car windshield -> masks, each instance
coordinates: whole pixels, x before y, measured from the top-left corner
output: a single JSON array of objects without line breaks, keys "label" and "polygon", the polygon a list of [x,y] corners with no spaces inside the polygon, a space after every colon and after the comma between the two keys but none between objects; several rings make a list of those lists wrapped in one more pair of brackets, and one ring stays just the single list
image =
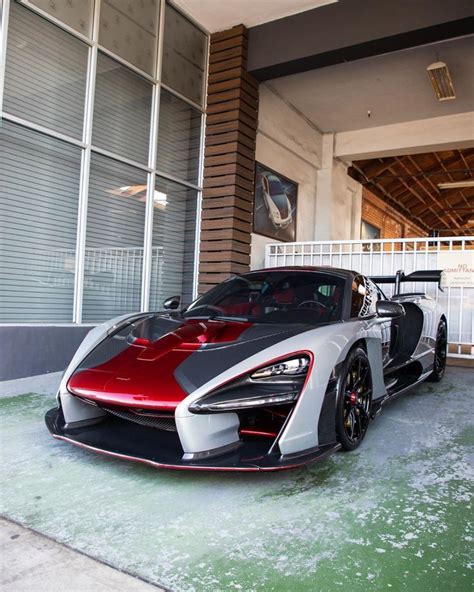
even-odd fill
[{"label": "car windshield", "polygon": [[285,218],[288,214],[288,200],[285,194],[281,193],[279,194],[272,194],[272,200],[277,207],[281,213]]},{"label": "car windshield", "polygon": [[282,186],[280,182],[281,181],[274,179],[276,180],[270,180],[269,183],[269,187],[270,191],[272,194],[281,193],[283,192]]},{"label": "car windshield", "polygon": [[321,272],[270,271],[272,272],[251,273],[232,278],[220,284],[192,303],[183,313],[184,318],[208,318],[236,320],[256,322],[293,323],[317,324],[341,321],[342,317],[345,278],[329,273]]}]

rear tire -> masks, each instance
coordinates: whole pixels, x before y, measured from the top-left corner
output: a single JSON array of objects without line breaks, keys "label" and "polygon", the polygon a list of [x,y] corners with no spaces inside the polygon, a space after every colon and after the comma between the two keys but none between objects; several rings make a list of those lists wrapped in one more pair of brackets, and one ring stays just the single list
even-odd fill
[{"label": "rear tire", "polygon": [[336,424],[336,432],[338,441],[341,445],[343,450],[348,451],[356,449],[360,444],[365,436],[369,424],[372,401],[372,379],[369,359],[363,347],[356,347],[350,352],[343,365],[337,387]]},{"label": "rear tire", "polygon": [[447,351],[447,326],[446,322],[443,318],[438,325],[435,349],[435,355],[433,371],[427,379],[429,382],[440,382],[445,374]]}]

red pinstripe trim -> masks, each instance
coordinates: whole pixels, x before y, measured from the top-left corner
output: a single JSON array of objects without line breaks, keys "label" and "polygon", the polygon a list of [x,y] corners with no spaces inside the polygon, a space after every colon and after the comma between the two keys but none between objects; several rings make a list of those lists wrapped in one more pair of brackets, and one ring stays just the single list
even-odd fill
[{"label": "red pinstripe trim", "polygon": [[274,364],[277,362],[292,358],[299,355],[307,355],[310,359],[310,363],[305,381],[300,394],[304,391],[313,366],[314,358],[313,353],[308,350],[296,350],[298,351],[290,352],[269,360],[250,369],[244,371],[239,374],[235,375],[221,383],[203,396],[203,398],[221,388],[227,384],[236,380],[248,374],[251,374],[257,370]]},{"label": "red pinstripe trim", "polygon": [[150,460],[108,451],[84,444],[60,435],[52,434],[53,438],[67,442],[84,449],[108,456],[149,465],[158,468],[162,468],[174,470],[211,471],[232,472],[260,472],[281,471],[299,467],[309,463],[310,461],[277,467],[224,467],[211,467],[184,465],[171,465],[163,463],[159,463]]}]

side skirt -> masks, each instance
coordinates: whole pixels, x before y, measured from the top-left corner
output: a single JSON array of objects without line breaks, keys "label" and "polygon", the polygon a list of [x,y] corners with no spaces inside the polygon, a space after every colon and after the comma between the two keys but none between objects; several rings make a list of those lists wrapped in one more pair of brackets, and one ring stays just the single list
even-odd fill
[{"label": "side skirt", "polygon": [[386,396],[374,402],[371,415],[373,419],[378,416],[382,411],[383,406],[387,403],[393,401],[397,399],[404,394],[426,380],[427,377],[431,374],[432,370],[423,373],[418,379],[411,383],[403,385],[401,388],[397,389],[396,387],[392,390],[388,392]]}]

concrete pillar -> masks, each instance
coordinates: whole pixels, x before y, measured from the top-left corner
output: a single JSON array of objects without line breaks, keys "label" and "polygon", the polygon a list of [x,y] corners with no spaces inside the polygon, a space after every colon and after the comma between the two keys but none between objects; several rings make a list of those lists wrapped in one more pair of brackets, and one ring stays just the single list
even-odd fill
[{"label": "concrete pillar", "polygon": [[333,165],[334,143],[334,133],[323,134],[322,141],[322,146],[321,167],[317,174],[317,191],[314,226],[314,240],[331,240],[332,228],[332,223]]},{"label": "concrete pillar", "polygon": [[360,239],[361,231],[362,205],[362,198],[363,186],[351,178],[348,179],[354,183],[354,187],[349,186],[349,190],[351,191],[352,195],[352,209],[351,232],[351,240],[356,240]]},{"label": "concrete pillar", "polygon": [[347,240],[360,238],[361,201],[362,197],[362,186],[347,175],[349,164],[334,157],[334,133],[323,135],[321,168],[318,172],[317,183],[316,213],[314,224],[314,240]]}]

